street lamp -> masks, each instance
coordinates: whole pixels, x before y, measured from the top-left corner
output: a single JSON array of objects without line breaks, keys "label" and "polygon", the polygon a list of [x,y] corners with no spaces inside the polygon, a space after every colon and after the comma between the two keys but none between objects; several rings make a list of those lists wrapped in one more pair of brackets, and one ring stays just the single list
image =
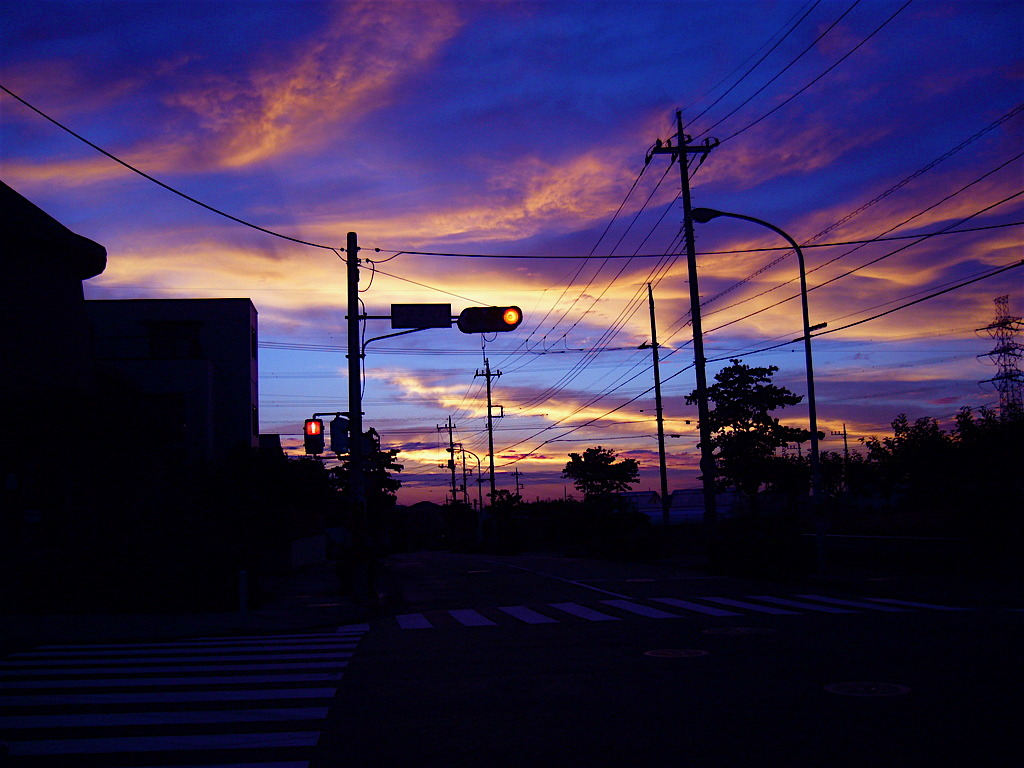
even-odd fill
[{"label": "street lamp", "polygon": [[720,211],[708,208],[694,208],[691,212],[693,220],[699,223],[706,223],[718,217],[728,217],[753,222],[774,231],[786,240],[794,250],[798,258],[801,294],[803,325],[803,337],[805,352],[811,451],[811,485],[812,505],[819,512],[822,493],[817,424],[811,344],[811,329],[809,318],[805,265],[803,253],[798,243],[786,232],[773,224],[757,218],[741,214]]},{"label": "street lamp", "polygon": [[481,468],[481,461],[478,455],[459,446],[458,450],[475,458],[478,465],[477,483],[478,487],[478,502],[477,525],[477,543],[482,543],[483,539],[483,521],[484,509],[482,497],[482,486],[483,480]]}]

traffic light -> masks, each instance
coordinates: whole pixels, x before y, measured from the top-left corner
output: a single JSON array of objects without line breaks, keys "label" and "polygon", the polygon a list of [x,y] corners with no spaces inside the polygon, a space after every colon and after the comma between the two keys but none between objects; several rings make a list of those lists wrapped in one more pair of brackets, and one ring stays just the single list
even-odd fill
[{"label": "traffic light", "polygon": [[505,307],[470,307],[463,310],[458,317],[457,324],[460,331],[464,333],[510,332],[520,325],[523,319],[521,308],[514,306]]},{"label": "traffic light", "polygon": [[336,454],[344,454],[349,452],[349,422],[340,416],[336,416],[330,423],[330,450]]},{"label": "traffic light", "polygon": [[306,419],[304,423],[304,446],[306,454],[322,454],[324,451],[324,425],[322,420],[317,418]]}]

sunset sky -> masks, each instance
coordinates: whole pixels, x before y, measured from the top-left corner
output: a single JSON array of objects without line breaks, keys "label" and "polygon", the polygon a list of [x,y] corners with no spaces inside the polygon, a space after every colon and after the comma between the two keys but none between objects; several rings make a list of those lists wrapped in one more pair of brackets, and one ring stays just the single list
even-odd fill
[{"label": "sunset sky", "polygon": [[[655,140],[673,138],[677,108],[693,140],[719,139],[703,164],[690,165],[694,204],[764,218],[806,245],[811,322],[828,325],[813,341],[821,449],[841,451],[844,424],[853,448],[860,437],[885,434],[897,413],[949,421],[961,406],[997,405],[989,334],[997,297],[1008,294],[1011,313],[1024,316],[1024,6],[1020,1],[942,0],[413,1],[149,0],[33,0],[0,7],[0,84],[55,121],[150,176],[220,211],[284,236],[340,249],[355,231],[367,260],[362,297],[369,315],[387,315],[391,303],[517,304],[526,316],[518,331],[493,338],[436,329],[370,344],[365,363],[365,419],[406,464],[399,501],[445,500],[447,434],[436,429],[452,417],[456,440],[487,462],[484,356],[495,372],[497,486],[514,489],[517,469],[525,498],[562,496],[567,453],[600,444],[641,462],[641,489],[658,489],[652,369],[646,284],[653,283],[661,348],[671,489],[697,486],[696,409],[683,400],[695,386],[677,166],[664,154],[644,163]],[[301,423],[315,411],[347,410],[344,264],[337,253],[258,231],[190,202],[115,162],[8,94],[0,91],[0,177],[71,229],[107,247],[108,268],[84,285],[87,299],[248,297],[260,313],[261,432],[281,434],[286,449],[301,453]],[[753,224],[725,217],[696,227],[709,380],[731,358],[780,368],[775,381],[805,394],[803,347],[796,340],[801,331],[796,259],[776,234]],[[807,424],[803,403],[783,412],[785,423]],[[388,321],[369,320],[367,338],[390,333]]]}]

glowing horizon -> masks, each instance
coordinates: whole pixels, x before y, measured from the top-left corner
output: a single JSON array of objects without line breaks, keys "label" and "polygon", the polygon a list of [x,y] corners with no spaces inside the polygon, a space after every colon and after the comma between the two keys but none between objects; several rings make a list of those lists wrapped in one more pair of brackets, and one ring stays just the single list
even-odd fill
[{"label": "glowing horizon", "polygon": [[[450,479],[439,425],[453,417],[459,443],[486,459],[484,358],[503,375],[494,380],[494,402],[505,407],[494,436],[499,488],[519,468],[529,496],[561,496],[560,470],[570,452],[601,444],[642,462],[640,489],[657,488],[651,362],[646,284],[654,284],[665,398],[671,488],[696,485],[696,413],[683,399],[694,387],[686,262],[680,244],[679,168],[661,154],[644,163],[653,141],[672,137],[678,108],[696,142],[715,136],[722,143],[691,169],[693,204],[757,216],[785,229],[806,248],[812,322],[829,324],[814,341],[819,423],[828,434],[846,424],[851,441],[886,431],[898,413],[950,420],[959,407],[996,404],[985,327],[994,320],[994,297],[1009,294],[1011,312],[1024,314],[1021,268],[996,271],[1019,262],[1024,251],[1024,64],[1019,47],[1024,11],[1017,2],[889,1],[856,6],[825,0],[796,25],[801,2],[692,4],[687,31],[658,25],[659,3],[337,1],[135,4],[105,0],[4,5],[0,13],[0,83],[45,113],[135,167],[221,211],[290,237],[342,248],[348,231],[357,232],[365,265],[362,297],[369,314],[385,314],[391,303],[515,304],[525,318],[518,330],[488,340],[439,329],[371,344],[366,355],[366,419],[407,466],[399,501],[442,500]],[[302,421],[314,411],[346,408],[344,265],[336,254],[256,232],[173,195],[90,148],[0,92],[0,157],[4,181],[73,230],[107,247],[108,269],[84,284],[87,298],[247,297],[260,312],[261,431],[280,434],[289,453],[301,451]],[[804,394],[803,351],[791,341],[800,334],[795,258],[784,258],[777,235],[748,222],[720,219],[695,228],[709,379],[732,358],[780,368],[776,382]],[[389,333],[387,321],[367,321],[366,338]],[[807,416],[803,403],[779,414],[789,424]],[[409,251],[467,254],[463,257],[413,255]],[[927,234],[921,241],[878,238]]]}]

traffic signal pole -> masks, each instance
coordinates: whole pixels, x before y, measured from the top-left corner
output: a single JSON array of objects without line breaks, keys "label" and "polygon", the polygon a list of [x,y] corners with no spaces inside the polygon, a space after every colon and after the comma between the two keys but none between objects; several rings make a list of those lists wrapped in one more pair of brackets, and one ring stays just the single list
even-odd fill
[{"label": "traffic signal pole", "polygon": [[367,580],[365,597],[369,597],[373,589],[371,574],[372,558],[369,546],[369,531],[365,492],[365,464],[362,423],[362,363],[363,355],[360,344],[359,270],[357,234],[349,231],[346,246],[347,280],[347,328],[349,403],[349,417],[350,495],[353,518],[357,524],[361,540],[357,545],[362,549],[361,553],[366,559],[366,574]]}]

